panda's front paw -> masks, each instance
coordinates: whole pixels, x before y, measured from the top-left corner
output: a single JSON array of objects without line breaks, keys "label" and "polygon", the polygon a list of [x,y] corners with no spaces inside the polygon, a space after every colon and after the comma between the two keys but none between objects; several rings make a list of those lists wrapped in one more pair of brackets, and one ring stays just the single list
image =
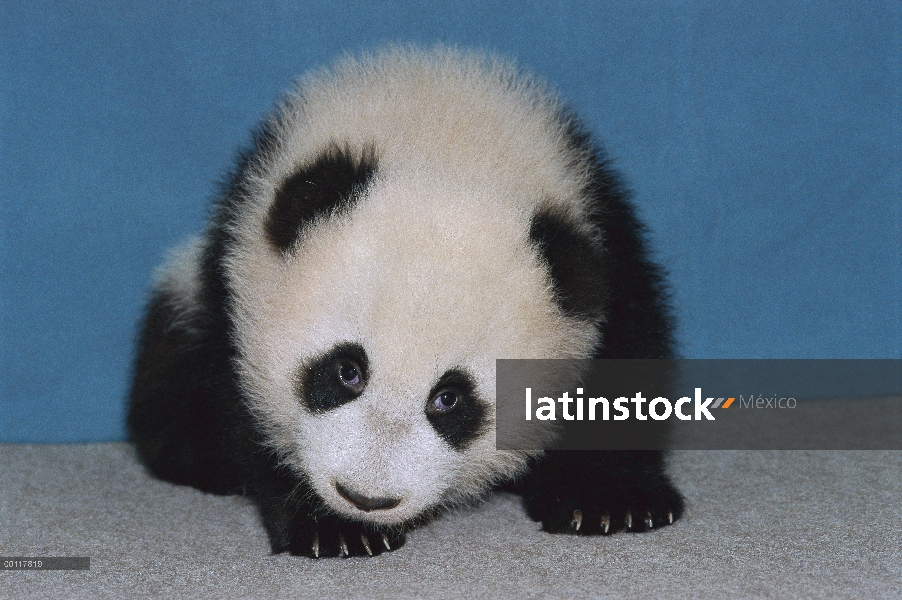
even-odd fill
[{"label": "panda's front paw", "polygon": [[620,532],[640,532],[670,525],[681,516],[682,507],[679,502],[665,502],[650,503],[638,501],[628,502],[607,502],[603,500],[568,501],[556,498],[552,502],[535,500],[527,503],[530,516],[542,523],[542,529],[551,533],[573,533],[583,535],[607,535]]},{"label": "panda's front paw", "polygon": [[604,535],[620,532],[641,532],[669,525],[682,516],[683,500],[679,493],[669,482],[658,481],[655,485],[646,485],[606,488],[602,485],[589,485],[580,490],[546,490],[525,499],[527,511],[532,518],[542,522],[543,530],[554,533],[571,533],[583,535]]},{"label": "panda's front paw", "polygon": [[381,529],[333,517],[325,517],[317,520],[310,519],[298,526],[292,534],[288,550],[291,554],[308,556],[312,558],[332,557],[373,556],[400,548],[405,542],[405,534]]},{"label": "panda's front paw", "polygon": [[542,522],[543,530],[554,533],[571,533],[581,535],[607,535],[619,532],[643,532],[672,524],[683,514],[684,499],[664,472],[661,456],[655,453],[573,452],[569,453],[550,453],[545,462],[540,464],[533,478],[522,491],[527,512],[533,519]]}]

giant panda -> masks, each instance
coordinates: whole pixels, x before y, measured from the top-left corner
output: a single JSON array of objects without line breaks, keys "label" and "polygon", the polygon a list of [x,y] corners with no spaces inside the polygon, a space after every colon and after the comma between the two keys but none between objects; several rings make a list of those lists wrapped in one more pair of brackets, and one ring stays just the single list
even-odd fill
[{"label": "giant panda", "polygon": [[504,59],[454,48],[391,47],[357,58],[347,57],[300,80],[259,127],[216,200],[206,232],[174,251],[158,274],[140,332],[127,423],[141,461],[159,478],[218,494],[247,494],[258,507],[274,552],[319,557],[371,556],[401,547],[409,530],[498,486],[522,495],[526,512],[548,532],[594,535],[644,531],[673,523],[683,512],[684,500],[668,478],[660,452],[503,451],[494,447],[495,360],[499,358],[666,358],[672,356],[672,325],[660,268],[649,259],[643,229],[614,173],[581,125],[552,90]]}]

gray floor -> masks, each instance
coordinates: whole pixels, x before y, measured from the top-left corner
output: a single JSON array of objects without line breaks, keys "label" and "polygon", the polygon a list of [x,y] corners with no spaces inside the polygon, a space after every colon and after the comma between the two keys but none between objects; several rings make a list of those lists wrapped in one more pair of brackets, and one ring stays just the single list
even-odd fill
[{"label": "gray floor", "polygon": [[630,598],[723,598],[727,597],[902,598],[902,452],[845,451],[681,452],[671,457],[672,471],[689,500],[688,516],[673,526],[646,534],[622,534],[604,539],[546,535],[525,516],[516,497],[498,493],[482,505],[454,513],[410,534],[405,548],[376,558],[314,560],[269,554],[267,540],[253,507],[242,498],[209,496],[147,477],[126,444],[0,446],[0,555],[90,556],[90,571],[0,571],[0,596],[7,598],[214,597],[245,598],[466,597],[489,598],[621,597]]}]

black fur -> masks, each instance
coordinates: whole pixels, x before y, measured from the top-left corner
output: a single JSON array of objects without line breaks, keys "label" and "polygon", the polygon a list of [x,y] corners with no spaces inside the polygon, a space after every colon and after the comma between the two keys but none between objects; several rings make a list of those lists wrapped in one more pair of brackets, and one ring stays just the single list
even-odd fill
[{"label": "black fur", "polygon": [[607,264],[602,247],[588,234],[581,231],[563,215],[553,210],[543,209],[534,214],[531,221],[529,235],[544,261],[548,264],[557,302],[562,311],[569,315],[594,321],[603,318],[608,296]]},{"label": "black fur", "polygon": [[221,457],[226,451],[229,440],[222,435],[229,415],[222,410],[231,401],[237,401],[237,392],[232,384],[233,376],[229,368],[230,346],[206,332],[189,334],[182,328],[171,327],[175,316],[168,297],[158,293],[151,301],[142,330],[128,417],[128,424],[132,439],[136,439],[139,456],[156,476],[176,483],[191,485],[208,492],[223,494],[241,490],[241,479]]},{"label": "black fur", "polygon": [[299,236],[304,226],[317,218],[333,212],[348,210],[366,188],[377,171],[377,158],[373,146],[366,146],[359,156],[355,156],[347,146],[341,147],[335,145],[324,152],[309,165],[302,167],[283,182],[277,191],[265,225],[266,233],[271,243],[282,252],[289,251]]},{"label": "black fur", "polygon": [[570,124],[570,143],[575,153],[590,156],[590,182],[587,192],[592,202],[591,220],[602,234],[604,266],[599,268],[606,280],[607,294],[603,299],[606,304],[606,318],[601,328],[601,343],[594,358],[654,359],[674,357],[673,320],[662,269],[650,258],[646,238],[646,228],[636,216],[634,208],[614,172],[608,167],[606,159],[579,122],[571,115],[565,114]]},{"label": "black fur", "polygon": [[429,402],[432,402],[435,396],[444,390],[450,390],[457,395],[458,400],[453,409],[445,413],[437,413],[427,410],[427,417],[432,425],[442,438],[451,446],[457,450],[463,450],[482,433],[486,424],[486,417],[487,409],[476,393],[476,386],[473,380],[465,371],[458,369],[453,369],[446,372],[431,390],[429,396]]},{"label": "black fur", "polygon": [[[583,535],[613,534],[622,531],[640,532],[668,525],[680,517],[684,508],[683,498],[665,473],[663,453],[655,451],[551,451],[533,466],[530,476],[513,489],[523,494],[524,504],[530,517],[543,523],[543,530],[554,533],[573,532]],[[581,521],[578,531],[575,522],[578,510]]]},{"label": "black fur", "polygon": [[[301,475],[286,466],[264,440],[237,386],[235,332],[228,310],[231,294],[225,274],[225,259],[235,243],[230,232],[250,194],[250,171],[260,157],[278,151],[274,120],[256,132],[252,150],[241,155],[238,166],[216,204],[203,255],[199,306],[189,328],[175,327],[171,299],[158,292],[151,300],[141,329],[127,423],[140,457],[155,476],[215,493],[246,493],[257,503],[274,552],[322,556],[343,555],[342,539],[350,556],[384,551],[383,536],[392,550],[403,544],[405,525],[386,529],[354,522],[332,513]],[[592,184],[587,191],[593,202],[591,226],[601,233],[601,246],[559,214],[548,212],[535,215],[530,232],[540,257],[547,262],[559,303],[570,315],[599,322],[598,358],[663,358],[672,356],[672,326],[659,268],[649,260],[640,223],[611,172],[580,128],[574,124],[570,137],[574,150],[592,154]],[[656,452],[550,452],[532,465],[531,473],[508,487],[523,495],[528,514],[550,532],[573,531],[575,510],[583,516],[579,534],[603,533],[602,516],[610,516],[609,534],[621,528],[630,513],[635,531],[645,530],[647,515],[655,528],[681,516],[684,501],[664,472],[663,456]],[[283,183],[266,222],[266,237],[280,252],[289,251],[308,222],[349,208],[375,174],[378,166],[372,148],[356,156],[348,149],[335,147]],[[426,415],[451,447],[464,448],[483,427],[486,411],[465,374],[452,371],[448,381],[438,381],[433,394],[447,384],[462,392],[463,405],[446,414]],[[311,409],[328,410],[335,401],[311,393]]]}]

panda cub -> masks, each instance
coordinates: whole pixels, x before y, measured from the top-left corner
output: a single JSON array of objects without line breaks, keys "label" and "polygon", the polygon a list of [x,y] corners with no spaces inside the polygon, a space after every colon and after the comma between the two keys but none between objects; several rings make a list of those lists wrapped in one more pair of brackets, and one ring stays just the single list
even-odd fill
[{"label": "panda cub", "polygon": [[522,495],[527,513],[548,531],[588,535],[647,530],[670,524],[681,515],[684,501],[665,473],[660,452],[516,452],[495,449],[495,361],[499,358],[671,358],[671,326],[659,268],[648,259],[641,227],[616,178],[580,124],[552,91],[506,62],[476,53],[451,49],[390,48],[360,59],[346,58],[301,80],[261,125],[216,202],[207,232],[175,251],[160,272],[142,325],[127,422],[140,458],[157,477],[217,494],[245,493],[257,504],[274,551],[315,557],[373,555],[400,547],[408,530],[499,485]]}]

